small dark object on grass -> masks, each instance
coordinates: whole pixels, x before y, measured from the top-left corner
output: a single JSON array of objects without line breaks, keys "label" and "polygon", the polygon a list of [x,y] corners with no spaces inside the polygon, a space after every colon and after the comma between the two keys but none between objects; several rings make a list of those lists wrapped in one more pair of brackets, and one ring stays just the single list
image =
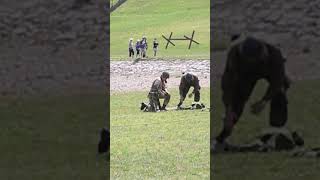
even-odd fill
[{"label": "small dark object on grass", "polygon": [[104,128],[103,128],[100,133],[100,139],[98,147],[98,151],[100,154],[108,152],[110,148],[110,131],[108,129]]},{"label": "small dark object on grass", "polygon": [[191,108],[192,109],[204,109],[205,107],[206,106],[202,103],[196,102],[197,103],[192,103]]},{"label": "small dark object on grass", "polygon": [[149,105],[147,105],[143,102],[142,101],[140,109],[141,111],[146,109],[148,106]]}]

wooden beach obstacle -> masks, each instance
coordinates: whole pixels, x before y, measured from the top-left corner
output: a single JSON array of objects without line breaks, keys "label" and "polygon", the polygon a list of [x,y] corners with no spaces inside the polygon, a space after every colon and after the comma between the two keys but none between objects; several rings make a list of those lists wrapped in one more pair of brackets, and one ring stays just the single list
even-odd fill
[{"label": "wooden beach obstacle", "polygon": [[184,38],[172,38],[173,32],[170,33],[169,38],[168,38],[163,35],[161,36],[167,41],[166,48],[167,50],[169,43],[173,45],[174,46],[176,45],[171,41],[190,41],[189,44],[188,49],[192,48],[191,47],[192,42],[196,43],[197,44],[201,44],[193,39],[194,37],[195,31],[193,30],[191,37],[191,38],[185,35],[184,34]]}]

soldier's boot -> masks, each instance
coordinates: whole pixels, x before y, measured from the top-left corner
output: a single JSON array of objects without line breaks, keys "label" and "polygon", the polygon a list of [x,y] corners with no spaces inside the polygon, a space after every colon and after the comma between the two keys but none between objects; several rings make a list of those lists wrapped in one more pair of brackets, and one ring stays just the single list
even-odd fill
[{"label": "soldier's boot", "polygon": [[161,108],[160,106],[160,110],[163,111],[167,111],[165,103]]},{"label": "soldier's boot", "polygon": [[227,150],[228,144],[229,143],[224,142],[220,142],[215,139],[213,140],[211,140],[210,147],[210,153],[214,154],[224,152]]},{"label": "soldier's boot", "polygon": [[182,109],[181,104],[182,106],[183,101],[180,100],[180,101],[177,106],[177,109]]}]

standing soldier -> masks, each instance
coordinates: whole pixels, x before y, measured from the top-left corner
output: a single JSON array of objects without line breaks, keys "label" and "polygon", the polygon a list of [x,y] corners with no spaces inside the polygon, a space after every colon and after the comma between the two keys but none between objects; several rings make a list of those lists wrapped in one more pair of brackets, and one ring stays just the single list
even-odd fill
[{"label": "standing soldier", "polygon": [[192,88],[193,86],[193,92],[189,94],[190,99],[194,94],[194,100],[195,102],[199,102],[200,100],[200,88],[201,88],[199,84],[199,80],[197,76],[193,74],[189,73],[185,73],[181,78],[180,85],[179,84],[180,101],[178,105],[177,104],[178,109],[180,108],[183,103],[188,92],[191,86]]},{"label": "standing soldier", "polygon": [[[154,80],[154,81],[151,87],[150,91],[148,95],[149,101],[149,105],[147,105],[143,103],[141,105],[141,110],[144,110],[150,112],[157,112],[161,110],[166,111],[166,107],[170,100],[170,95],[166,87],[167,80],[169,77],[169,73],[167,72],[163,72],[159,79]],[[160,100],[160,99],[164,99],[163,105],[161,107]]]},{"label": "standing soldier", "polygon": [[153,44],[154,56],[156,56],[158,48],[159,42],[158,44],[156,37],[153,42]]},{"label": "standing soldier", "polygon": [[234,126],[238,121],[243,111],[244,107],[254,88],[256,83],[260,79],[265,79],[269,82],[269,86],[264,96],[250,107],[253,114],[259,114],[264,108],[266,104],[270,101],[271,108],[270,111],[269,124],[273,127],[283,127],[287,121],[287,101],[286,92],[289,87],[289,81],[285,73],[285,59],[282,55],[280,50],[269,44],[251,37],[247,37],[242,41],[232,46],[228,53],[226,65],[222,78],[222,87],[223,95],[222,99],[225,107],[225,113],[223,129],[218,136],[214,139],[212,150],[213,152],[225,149],[225,141],[231,134]]},{"label": "standing soldier", "polygon": [[138,39],[135,46],[136,50],[136,57],[140,56],[140,40]]},{"label": "standing soldier", "polygon": [[133,42],[133,38],[130,38],[129,43],[128,47],[129,45],[129,57],[135,58],[134,57],[134,52],[133,48],[134,46]]}]

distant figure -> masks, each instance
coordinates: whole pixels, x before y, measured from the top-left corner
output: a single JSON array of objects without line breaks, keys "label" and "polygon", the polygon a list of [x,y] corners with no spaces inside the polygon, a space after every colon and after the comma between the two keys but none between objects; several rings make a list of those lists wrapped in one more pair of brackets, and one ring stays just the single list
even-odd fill
[{"label": "distant figure", "polygon": [[147,44],[145,40],[146,39],[142,39],[140,43],[141,56],[144,58],[146,57],[146,54]]},{"label": "distant figure", "polygon": [[158,48],[159,42],[158,44],[156,37],[153,42],[153,44],[154,56],[156,56]]},{"label": "distant figure", "polygon": [[193,74],[189,73],[185,73],[181,78],[180,85],[179,84],[180,101],[177,107],[180,108],[183,103],[188,92],[191,86],[192,88],[193,86],[193,92],[189,94],[190,99],[194,94],[194,102],[199,102],[200,100],[200,88],[201,88],[199,84],[199,80],[197,76]]},{"label": "distant figure", "polygon": [[[286,124],[288,115],[286,91],[289,87],[290,83],[285,73],[285,63],[286,59],[282,56],[281,51],[277,48],[263,41],[250,37],[246,37],[246,38],[233,45],[229,50],[225,68],[221,81],[223,94],[222,98],[225,108],[225,116],[223,120],[223,128],[219,135],[215,138],[214,145],[212,148],[213,152],[223,150],[225,145],[225,140],[230,136],[235,125],[241,117],[244,108],[258,80],[263,79],[267,80],[269,82],[269,86],[264,96],[258,101],[251,106],[251,111],[254,115],[260,113],[269,101],[270,103],[270,107],[269,124],[273,127],[282,127]],[[240,38],[238,36],[233,36],[232,39],[234,41]]]},{"label": "distant figure", "polygon": [[136,57],[140,56],[140,40],[138,39],[135,46],[136,50]]},{"label": "distant figure", "polygon": [[133,46],[134,48],[133,39],[134,38],[130,38],[129,43],[128,47],[129,45],[129,57],[135,58],[134,57],[134,51]]},{"label": "distant figure", "polygon": [[102,154],[103,153],[107,153],[109,151],[110,147],[110,131],[108,129],[104,128],[103,128],[100,133],[100,139],[98,147],[98,153]]},{"label": "distant figure", "polygon": [[142,40],[145,42],[146,50],[148,49],[148,45],[146,36],[143,36]]},{"label": "distant figure", "polygon": [[[154,80],[153,84],[152,85],[150,91],[148,95],[149,100],[149,104],[147,105],[144,103],[141,104],[141,110],[143,110],[146,112],[151,112],[166,111],[166,107],[168,104],[170,100],[170,95],[166,87],[167,80],[169,77],[169,73],[167,72],[163,72],[159,79]],[[160,100],[160,99],[164,99],[163,105],[161,107]]]}]

